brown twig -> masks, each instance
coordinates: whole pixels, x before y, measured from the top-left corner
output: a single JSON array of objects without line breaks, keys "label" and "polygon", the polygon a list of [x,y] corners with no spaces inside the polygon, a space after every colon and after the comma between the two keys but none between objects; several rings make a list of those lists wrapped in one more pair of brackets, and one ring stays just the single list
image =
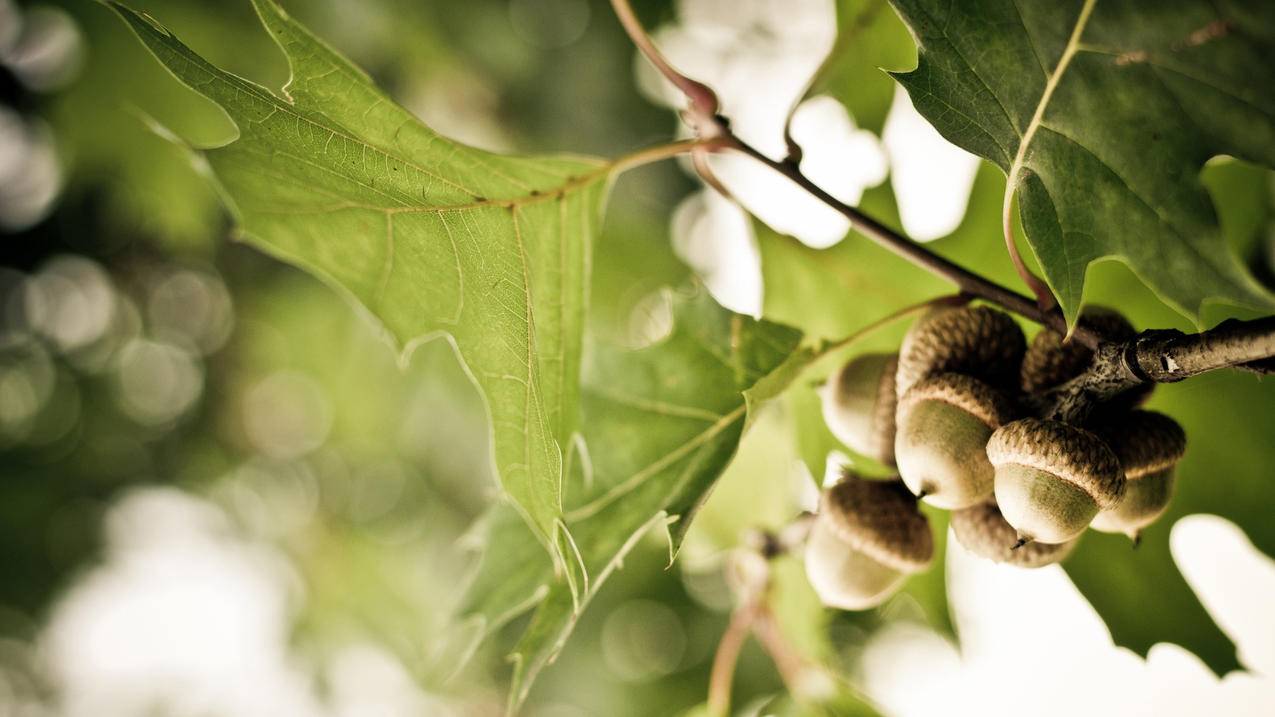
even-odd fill
[{"label": "brown twig", "polygon": [[741,603],[733,612],[727,628],[723,634],[715,654],[710,676],[707,703],[708,712],[711,717],[726,717],[729,713],[731,694],[734,674],[739,655],[745,642],[760,611],[760,595],[745,603]]},{"label": "brown twig", "polygon": [[1044,395],[1044,415],[1060,420],[1081,421],[1092,407],[1141,384],[1177,382],[1202,373],[1228,367],[1246,368],[1250,366],[1260,372],[1275,354],[1275,316],[1248,321],[1231,319],[1201,333],[1187,334],[1174,330],[1153,330],[1144,332],[1128,342],[1103,344],[1098,350],[1087,372]]},{"label": "brown twig", "polygon": [[1036,287],[1038,302],[988,279],[934,253],[899,232],[829,194],[802,173],[796,161],[772,159],[733,134],[726,118],[717,115],[717,95],[707,86],[681,74],[663,58],[632,11],[627,0],[611,0],[618,17],[635,44],[656,67],[687,96],[690,106],[683,116],[704,143],[695,148],[702,165],[703,152],[730,149],[750,157],[782,175],[849,220],[853,228],[882,247],[957,286],[962,294],[982,299],[1064,334],[1096,351],[1093,366],[1086,373],[1052,392],[1047,398],[1049,415],[1064,416],[1086,412],[1089,406],[1142,383],[1176,381],[1218,368],[1246,366],[1257,373],[1270,373],[1275,352],[1275,317],[1248,321],[1228,321],[1211,330],[1194,335],[1160,331],[1145,332],[1129,343],[1109,343],[1095,330],[1082,324],[1069,328],[1061,312],[1044,299],[1040,287]]},{"label": "brown twig", "polygon": [[[753,158],[783,175],[820,201],[842,214],[856,230],[876,243],[918,266],[952,282],[964,293],[989,301],[1017,314],[1065,334],[1069,331],[1064,317],[1057,309],[1043,310],[1034,300],[996,283],[930,251],[914,241],[855,208],[838,200],[809,179],[796,167],[789,163],[774,160],[732,135],[726,146]],[[1096,348],[1103,338],[1091,329],[1078,325],[1071,334],[1074,339],[1091,348]]]}]

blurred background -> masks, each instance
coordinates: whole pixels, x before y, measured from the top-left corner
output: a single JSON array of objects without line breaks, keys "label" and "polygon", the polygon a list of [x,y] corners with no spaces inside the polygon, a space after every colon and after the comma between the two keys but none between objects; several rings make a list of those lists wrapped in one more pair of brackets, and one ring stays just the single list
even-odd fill
[{"label": "blurred background", "polygon": [[[0,542],[0,715],[494,715],[503,713],[510,666],[503,659],[524,623],[515,621],[463,662],[454,611],[477,550],[472,529],[493,498],[483,405],[444,341],[424,345],[405,368],[357,310],[312,278],[237,243],[213,189],[183,151],[147,127],[149,118],[197,147],[225,142],[232,129],[219,110],[169,77],[105,7],[84,0],[0,1]],[[1184,649],[1158,645],[1148,662],[1114,646],[1107,628],[1057,567],[1031,573],[1004,570],[950,550],[945,603],[943,573],[866,616],[820,610],[795,562],[777,564],[777,610],[792,643],[845,674],[886,714],[984,713],[1271,714],[1275,699],[1275,594],[1275,567],[1232,523],[1212,516],[1183,519],[1163,541],[1251,670],[1219,679]],[[292,0],[282,4],[439,132],[484,149],[617,155],[675,136],[677,95],[638,62],[604,0]],[[1004,180],[937,136],[877,67],[910,68],[916,49],[884,3],[849,3],[863,27],[853,64],[800,101],[838,33],[833,0],[652,0],[634,3],[677,65],[718,88],[740,135],[768,152],[781,153],[784,119],[795,104],[793,135],[813,152],[802,169],[846,202],[888,207],[904,230],[923,240],[979,231],[997,221]],[[711,659],[732,607],[722,562],[747,527],[780,524],[813,502],[826,451],[803,456],[797,409],[789,403],[763,414],[672,567],[659,540],[643,542],[592,604],[560,659],[541,676],[524,712],[541,716],[681,714],[704,702]],[[661,290],[698,276],[726,307],[794,322],[818,336],[888,311],[888,298],[852,293],[813,317],[801,293],[773,287],[761,259],[789,268],[845,236],[844,220],[753,166],[720,157],[716,170],[762,224],[700,185],[676,162],[645,168],[620,180],[596,254],[593,335],[639,343]],[[211,61],[272,88],[285,82],[288,69],[245,0],[135,0]],[[1270,174],[1223,166],[1217,182],[1242,182],[1236,245],[1260,277],[1271,277]],[[743,713],[797,712],[765,654],[750,643],[737,670],[735,701]],[[1095,288],[1149,325],[1181,324],[1116,266]],[[1210,422],[1202,407],[1209,392],[1247,390],[1227,377],[1162,393],[1189,429]],[[1271,402],[1260,402],[1230,424],[1275,426]],[[998,277],[1011,276],[997,245],[981,253]],[[1247,461],[1268,466],[1271,448],[1255,438]],[[962,651],[943,635],[960,632]]]}]

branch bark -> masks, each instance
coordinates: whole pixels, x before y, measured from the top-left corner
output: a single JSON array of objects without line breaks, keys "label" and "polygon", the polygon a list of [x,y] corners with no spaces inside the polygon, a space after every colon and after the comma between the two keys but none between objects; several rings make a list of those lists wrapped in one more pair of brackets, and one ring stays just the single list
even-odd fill
[{"label": "branch bark", "polygon": [[1092,407],[1140,385],[1150,383],[1172,383],[1216,369],[1232,367],[1268,373],[1271,358],[1275,356],[1275,316],[1247,321],[1231,319],[1199,334],[1187,334],[1174,330],[1149,330],[1126,342],[1102,344],[1097,350],[1090,368],[1085,373],[1045,395],[1043,414],[1047,417],[1070,422],[1083,421]]}]

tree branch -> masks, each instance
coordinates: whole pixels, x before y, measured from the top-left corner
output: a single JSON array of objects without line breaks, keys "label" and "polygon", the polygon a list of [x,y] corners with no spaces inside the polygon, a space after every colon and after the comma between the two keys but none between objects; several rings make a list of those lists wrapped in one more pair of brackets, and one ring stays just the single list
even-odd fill
[{"label": "tree branch", "polygon": [[[990,302],[1066,335],[1069,331],[1064,318],[1058,309],[1044,310],[1035,301],[970,271],[934,253],[907,237],[832,196],[805,176],[795,164],[772,159],[731,134],[725,146],[740,152],[762,163],[783,175],[820,201],[842,214],[856,230],[874,242],[916,265],[952,282],[964,293]],[[1096,349],[1103,338],[1090,328],[1078,325],[1071,334],[1074,340]]]},{"label": "tree branch", "polygon": [[801,172],[795,154],[782,162],[772,159],[731,133],[728,119],[717,114],[718,100],[712,89],[676,71],[659,52],[632,11],[628,0],[611,0],[618,18],[641,52],[688,97],[690,105],[682,117],[692,126],[702,144],[692,146],[698,165],[704,165],[704,153],[725,148],[740,152],[780,173],[820,201],[842,214],[859,233],[911,263],[953,283],[963,294],[982,299],[1071,337],[1096,352],[1088,372],[1044,396],[1042,414],[1072,420],[1083,418],[1093,405],[1141,384],[1175,382],[1213,369],[1237,366],[1259,373],[1275,373],[1275,317],[1246,321],[1231,320],[1200,334],[1186,335],[1176,331],[1147,331],[1126,343],[1107,343],[1096,330],[1081,324],[1069,329],[1059,308],[1048,306],[1037,286],[1038,302],[939,256],[906,236],[830,195]]},{"label": "tree branch", "polygon": [[1275,355],[1275,316],[1246,321],[1231,319],[1199,334],[1187,334],[1174,330],[1149,330],[1126,342],[1102,344],[1096,352],[1090,368],[1082,375],[1047,393],[1042,401],[1043,413],[1046,417],[1073,422],[1082,421],[1092,407],[1142,384],[1177,382],[1196,375],[1221,368],[1234,367],[1266,374]]}]

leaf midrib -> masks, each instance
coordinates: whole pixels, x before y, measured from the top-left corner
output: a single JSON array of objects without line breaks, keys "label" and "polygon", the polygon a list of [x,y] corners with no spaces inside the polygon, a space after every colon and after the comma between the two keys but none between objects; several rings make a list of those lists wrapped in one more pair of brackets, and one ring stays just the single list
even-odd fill
[{"label": "leaf midrib", "polygon": [[[1028,150],[1042,122],[1045,111],[1056,89],[1080,46],[1080,40],[1095,4],[1096,0],[1085,0],[1068,41],[1054,69],[1049,75],[1032,117],[1022,135],[1013,161],[1007,174],[1007,179],[1003,210],[1007,217],[1009,213],[1013,195],[1017,188]],[[1024,24],[1024,33],[1030,44],[1031,38]]]}]

